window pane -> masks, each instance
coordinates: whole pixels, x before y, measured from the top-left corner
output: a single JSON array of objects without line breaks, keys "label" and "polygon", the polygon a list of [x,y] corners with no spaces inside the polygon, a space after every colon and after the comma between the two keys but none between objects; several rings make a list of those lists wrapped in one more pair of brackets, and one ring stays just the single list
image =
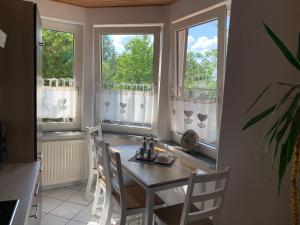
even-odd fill
[{"label": "window pane", "polygon": [[74,48],[74,33],[64,32],[46,29],[43,29],[42,33],[43,41],[43,81],[43,122],[73,122],[75,118],[76,106],[76,95],[75,82],[73,78]]},{"label": "window pane", "polygon": [[145,126],[150,127],[152,122],[153,104],[153,45],[154,35],[150,34],[144,35],[136,34],[134,35],[103,35],[101,39],[102,49],[102,83],[101,100],[102,108],[101,118],[102,122],[109,123],[126,125]]},{"label": "window pane", "polygon": [[187,46],[186,65],[184,86],[185,94],[186,96],[201,97],[215,97],[217,84],[217,53],[218,31],[218,24],[216,20],[210,22],[192,27],[188,29],[188,41]]},{"label": "window pane", "polygon": [[181,134],[190,129],[195,131],[199,134],[200,141],[210,145],[215,145],[218,136],[217,123],[217,65],[218,43],[218,20],[213,20],[208,22],[193,26],[176,32],[177,38],[177,73],[178,87],[177,96],[172,96],[172,130],[177,133]]}]

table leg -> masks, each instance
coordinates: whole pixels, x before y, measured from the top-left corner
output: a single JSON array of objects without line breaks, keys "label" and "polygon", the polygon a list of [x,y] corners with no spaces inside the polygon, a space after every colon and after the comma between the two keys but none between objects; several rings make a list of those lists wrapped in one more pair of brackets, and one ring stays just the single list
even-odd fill
[{"label": "table leg", "polygon": [[146,201],[145,218],[145,224],[143,225],[153,225],[153,212],[154,198],[154,194],[151,190],[147,190],[146,193]]}]

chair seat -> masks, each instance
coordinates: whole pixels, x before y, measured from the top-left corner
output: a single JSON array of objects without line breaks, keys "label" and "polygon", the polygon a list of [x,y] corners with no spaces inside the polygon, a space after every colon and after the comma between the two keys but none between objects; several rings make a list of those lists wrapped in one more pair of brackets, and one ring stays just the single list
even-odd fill
[{"label": "chair seat", "polygon": [[[124,175],[126,176],[123,176],[123,178],[124,186],[127,187],[137,186],[139,185],[128,176]],[[100,178],[99,180],[102,185],[102,186],[106,186],[107,182],[107,178],[105,176],[101,176],[98,178]],[[115,179],[117,178],[112,178]]]},{"label": "chair seat", "polygon": [[[161,208],[154,211],[155,216],[155,221],[160,225],[180,225],[180,222],[184,204],[176,204],[178,205],[174,205]],[[189,225],[213,225],[212,221],[208,218],[204,219],[199,221],[186,223]],[[200,210],[194,205],[192,205],[190,211],[191,212],[196,212]]]},{"label": "chair seat", "polygon": [[[144,189],[138,185],[139,186],[135,186],[125,187],[126,204],[127,210],[139,209],[147,207],[146,206],[146,193]],[[157,195],[155,195],[154,198],[154,206],[163,205],[164,203],[164,201]],[[119,204],[120,204],[120,195],[116,192],[114,190],[113,195],[114,197]]]}]

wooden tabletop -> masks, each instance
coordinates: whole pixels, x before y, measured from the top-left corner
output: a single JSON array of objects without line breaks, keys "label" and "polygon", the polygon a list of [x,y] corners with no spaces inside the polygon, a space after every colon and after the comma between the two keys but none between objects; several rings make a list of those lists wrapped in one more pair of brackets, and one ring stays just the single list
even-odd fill
[{"label": "wooden tabletop", "polygon": [[116,151],[120,152],[121,160],[123,168],[129,173],[134,176],[140,181],[147,187],[153,187],[184,181],[188,181],[191,173],[196,171],[202,173],[200,172],[206,173],[203,169],[201,170],[198,163],[187,156],[185,153],[179,152],[179,150],[166,148],[158,145],[158,149],[163,151],[167,151],[177,156],[176,160],[172,166],[166,166],[158,164],[148,164],[139,162],[135,162],[129,161],[135,154],[140,147],[141,146],[136,145],[129,145],[127,146],[119,146],[113,147]]}]

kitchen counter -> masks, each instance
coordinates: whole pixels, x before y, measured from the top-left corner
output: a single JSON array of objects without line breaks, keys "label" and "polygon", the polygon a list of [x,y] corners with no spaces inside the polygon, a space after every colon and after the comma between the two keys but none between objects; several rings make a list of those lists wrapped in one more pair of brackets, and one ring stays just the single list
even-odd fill
[{"label": "kitchen counter", "polygon": [[0,169],[0,201],[3,201],[19,199],[19,203],[13,220],[12,225],[23,225],[26,221],[32,208],[31,203],[33,194],[36,190],[36,185],[39,174],[40,162],[34,162],[30,163],[6,164]]}]

